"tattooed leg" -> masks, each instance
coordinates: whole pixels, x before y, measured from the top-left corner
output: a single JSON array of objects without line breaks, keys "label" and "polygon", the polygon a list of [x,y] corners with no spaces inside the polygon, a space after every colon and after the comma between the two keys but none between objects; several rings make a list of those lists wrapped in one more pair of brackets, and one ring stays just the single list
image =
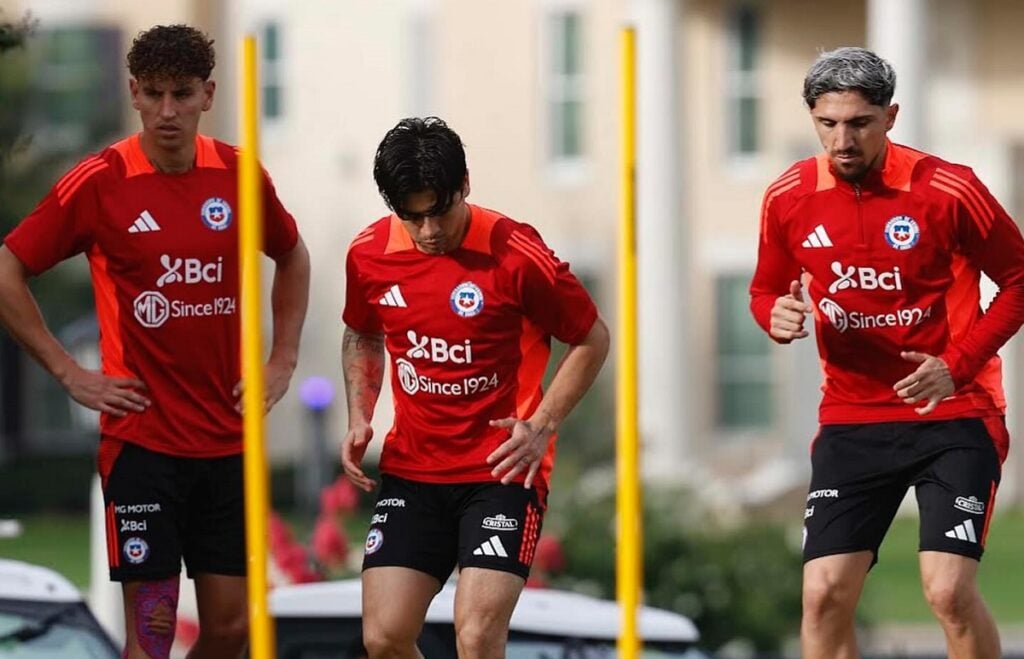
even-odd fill
[{"label": "tattooed leg", "polygon": [[[148,659],[168,659],[174,638],[176,626],[180,576],[176,576],[161,580],[128,584],[125,588],[128,635],[124,658],[144,657]],[[143,654],[133,653],[139,649]]]}]

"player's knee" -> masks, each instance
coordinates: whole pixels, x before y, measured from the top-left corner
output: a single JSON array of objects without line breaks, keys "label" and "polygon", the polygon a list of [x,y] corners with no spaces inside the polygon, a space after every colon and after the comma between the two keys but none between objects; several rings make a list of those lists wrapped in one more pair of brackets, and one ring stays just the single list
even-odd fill
[{"label": "player's knee", "polygon": [[495,650],[500,650],[504,647],[507,634],[501,630],[485,624],[479,618],[469,621],[462,622],[457,631],[457,640],[459,657],[486,657],[495,656]]},{"label": "player's knee", "polygon": [[363,632],[363,644],[369,656],[373,659],[388,659],[392,657],[406,657],[415,651],[415,636],[408,634],[383,626],[370,623],[364,619]]},{"label": "player's knee", "polygon": [[813,618],[817,618],[853,610],[856,604],[852,589],[827,575],[819,575],[811,578],[805,577],[803,588],[803,605],[804,615]]},{"label": "player's knee", "polygon": [[975,591],[972,584],[956,579],[932,578],[923,586],[926,599],[931,609],[938,618],[949,623],[956,623],[965,621],[968,617],[969,613],[975,602]]},{"label": "player's knee", "polygon": [[236,649],[240,651],[244,648],[249,638],[249,628],[247,611],[218,616],[210,620],[200,620],[200,636],[208,638],[220,647]]}]

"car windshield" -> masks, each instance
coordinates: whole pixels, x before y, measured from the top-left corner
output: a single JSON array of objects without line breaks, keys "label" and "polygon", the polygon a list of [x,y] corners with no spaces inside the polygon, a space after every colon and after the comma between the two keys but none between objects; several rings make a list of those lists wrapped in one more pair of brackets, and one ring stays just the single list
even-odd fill
[{"label": "car windshield", "polygon": [[0,611],[0,657],[7,659],[64,659],[71,657],[86,659],[117,659],[117,655],[106,640],[94,630],[84,627],[59,621],[41,625],[40,617],[9,611]]}]

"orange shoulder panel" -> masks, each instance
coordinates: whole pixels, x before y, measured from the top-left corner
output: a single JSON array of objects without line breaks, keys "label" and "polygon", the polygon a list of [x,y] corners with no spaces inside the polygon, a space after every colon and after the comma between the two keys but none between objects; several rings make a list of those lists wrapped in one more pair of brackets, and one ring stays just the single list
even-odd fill
[{"label": "orange shoulder panel", "polygon": [[415,247],[411,238],[402,225],[400,220],[396,215],[392,214],[390,218],[388,239],[384,254],[389,254],[400,251],[404,251],[416,248]]},{"label": "orange shoulder panel", "polygon": [[918,162],[926,157],[925,153],[900,145],[889,142],[886,160],[882,173],[882,178],[886,185],[894,189],[905,191],[910,191],[913,172]]},{"label": "orange shoulder panel", "polygon": [[203,135],[197,135],[196,142],[196,166],[200,168],[223,169],[227,169],[226,164],[218,152],[215,140],[213,138]]},{"label": "orange shoulder panel", "polygon": [[155,173],[155,169],[143,152],[141,146],[139,134],[135,134],[114,144],[111,148],[115,150],[121,157],[125,165],[125,176],[128,178],[138,175],[151,173]]},{"label": "orange shoulder panel", "polygon": [[462,244],[462,248],[487,254],[492,254],[491,238],[494,227],[501,216],[497,213],[474,205],[469,205],[471,215],[469,228]]},{"label": "orange shoulder panel", "polygon": [[816,156],[817,173],[816,190],[818,192],[835,188],[836,184],[836,180],[834,175],[831,171],[830,162],[826,153],[821,153]]}]

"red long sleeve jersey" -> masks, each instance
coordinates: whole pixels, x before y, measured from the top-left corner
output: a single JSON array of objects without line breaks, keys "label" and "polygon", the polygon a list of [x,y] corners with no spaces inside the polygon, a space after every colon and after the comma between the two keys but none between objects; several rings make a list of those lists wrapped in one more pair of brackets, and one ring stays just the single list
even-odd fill
[{"label": "red long sleeve jersey", "polygon": [[[119,417],[101,414],[101,434],[139,444],[156,451],[186,457],[215,457],[241,452],[242,426],[232,391],[240,376],[239,277],[237,203],[237,160],[234,148],[205,136],[197,136],[195,166],[187,172],[173,175],[157,172],[141,150],[139,135],[133,135],[80,162],[59,180],[35,210],[4,239],[7,246],[32,274],[39,274],[64,259],[84,251],[90,262],[99,327],[103,373],[109,376],[141,379],[152,404],[148,409]],[[268,178],[264,177],[264,251],[271,256],[283,255],[295,246],[299,237],[293,217],[283,208]]]},{"label": "red long sleeve jersey", "polygon": [[[933,156],[889,142],[883,169],[873,171],[857,186],[835,177],[825,154],[799,162],[768,187],[763,201],[758,262],[750,289],[752,314],[764,330],[769,331],[771,310],[777,298],[789,293],[790,282],[803,277],[812,304],[819,352],[824,371],[823,397],[819,416],[821,424],[922,420],[913,407],[899,400],[892,386],[919,366],[900,357],[901,351],[916,351],[941,357],[949,366],[956,392],[941,402],[927,420],[1002,414],[1005,408],[998,349],[1017,331],[1024,319],[1024,241],[1017,226],[969,168],[943,161]],[[991,278],[1001,290],[986,312],[980,310],[980,272]]]},{"label": "red long sleeve jersey", "polygon": [[[494,481],[485,458],[510,436],[507,429],[490,427],[489,420],[510,417],[528,419],[541,402],[541,381],[548,363],[551,335],[567,344],[578,344],[587,336],[597,317],[596,306],[567,265],[555,257],[532,227],[471,204],[470,226],[460,247],[446,254],[430,255],[419,251],[396,216],[385,217],[366,228],[353,240],[347,256],[347,291],[343,322],[360,333],[384,333],[390,360],[395,411],[394,425],[384,440],[380,471],[416,481],[443,483]],[[555,442],[553,437],[539,471],[538,486],[546,491],[553,463]]]}]

